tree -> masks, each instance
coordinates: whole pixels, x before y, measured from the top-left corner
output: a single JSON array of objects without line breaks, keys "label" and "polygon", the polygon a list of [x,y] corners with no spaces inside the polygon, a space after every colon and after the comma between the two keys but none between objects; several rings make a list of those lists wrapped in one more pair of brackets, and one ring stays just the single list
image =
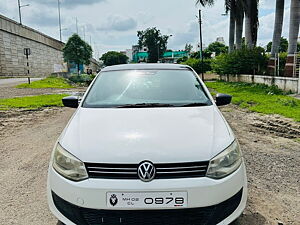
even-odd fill
[{"label": "tree", "polygon": [[289,37],[289,41],[288,54],[295,54],[295,53],[297,50],[297,42],[299,31],[300,13],[300,1],[298,0],[291,0],[290,14],[290,18]]},{"label": "tree", "polygon": [[236,41],[236,49],[238,50],[242,48],[243,47],[242,36],[243,32],[244,16],[244,4],[243,0],[237,0],[236,7],[236,33],[235,37]]},{"label": "tree", "polygon": [[189,53],[192,51],[193,47],[193,45],[192,44],[188,44],[188,42],[185,46],[185,51]]},{"label": "tree", "polygon": [[246,14],[245,23],[245,31],[246,43],[248,48],[253,48],[256,46],[257,42],[257,36],[259,23],[258,18],[258,10],[259,0],[245,0],[245,16]]},{"label": "tree", "polygon": [[126,64],[128,60],[128,57],[125,55],[121,53],[113,51],[109,51],[101,56],[100,61],[101,59],[104,63],[104,65],[109,66],[122,64]]},{"label": "tree", "polygon": [[63,56],[65,61],[68,62],[72,62],[76,63],[78,71],[78,76],[79,74],[80,68],[80,64],[84,64],[86,65],[90,64],[90,60],[92,57],[92,53],[93,51],[90,45],[81,39],[78,34],[73,34],[68,40],[64,48],[63,49]]},{"label": "tree", "polygon": [[[278,46],[276,51],[274,52],[276,53],[287,52],[288,48],[288,40],[286,38],[282,37],[281,37],[279,46]],[[273,47],[274,46],[272,42],[269,42],[267,46],[267,52],[271,52],[271,51]],[[275,57],[275,53],[274,56],[272,57]]]},{"label": "tree", "polygon": [[235,40],[236,24],[236,12],[237,14],[236,2],[235,0],[231,0],[230,3],[229,2],[227,6],[227,2],[225,2],[226,12],[230,11],[230,17],[229,34],[229,52],[232,52],[234,49]]},{"label": "tree", "polygon": [[232,75],[239,74],[264,74],[266,70],[268,59],[263,49],[259,47],[252,48],[254,49],[245,48],[226,54],[222,54],[216,57],[212,64],[213,70],[219,74],[234,74]]},{"label": "tree", "polygon": [[163,55],[167,48],[167,46],[168,40],[170,36],[161,34],[160,30],[155,27],[153,28],[149,28],[144,31],[139,31],[138,30],[137,35],[139,39],[138,44],[140,48],[145,47],[147,47],[149,56],[148,58],[148,62],[153,63],[155,63],[159,61],[159,60]]},{"label": "tree", "polygon": [[180,63],[186,65],[187,65],[191,67],[199,74],[203,72],[204,73],[211,70],[211,59],[205,59],[202,65],[202,60],[200,59],[190,58],[185,61]]},{"label": "tree", "polygon": [[[211,59],[212,53],[212,52],[207,50],[206,48],[203,52],[203,58],[206,59]],[[200,52],[198,51],[196,52],[191,53],[190,57],[192,58],[199,59],[200,59]]]},{"label": "tree", "polygon": [[[246,0],[225,0],[225,9],[227,14],[230,10],[230,16],[229,37],[229,52],[233,52],[235,45],[237,50],[242,48],[242,38],[243,28]],[[200,4],[203,6],[210,6],[214,4],[214,0],[196,0],[196,4]]]},{"label": "tree", "polygon": [[[284,6],[285,0],[276,0],[276,7],[275,20],[273,38],[271,50],[271,57],[273,57],[274,58],[277,53],[282,52],[286,52],[287,49],[285,50],[282,49],[282,36],[281,38],[282,32],[283,23],[284,15]],[[287,43],[288,43],[287,39],[286,42]]]},{"label": "tree", "polygon": [[220,55],[222,53],[227,53],[228,51],[228,46],[226,46],[223,44],[219,42],[214,42],[210,44],[205,51],[208,51],[212,53],[214,52],[217,54],[215,55]]},{"label": "tree", "polygon": [[207,5],[212,6],[214,4],[214,0],[196,0],[196,4],[201,4],[202,6],[206,6]]}]

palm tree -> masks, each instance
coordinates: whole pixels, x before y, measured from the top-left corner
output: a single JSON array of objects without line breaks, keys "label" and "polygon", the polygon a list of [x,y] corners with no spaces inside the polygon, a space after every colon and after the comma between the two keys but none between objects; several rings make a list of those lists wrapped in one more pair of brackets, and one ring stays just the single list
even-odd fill
[{"label": "palm tree", "polygon": [[236,4],[236,8],[240,10],[237,10],[236,13],[236,49],[241,49],[242,47],[242,36],[243,32],[244,16],[245,13],[244,8],[244,1],[242,0],[237,0]]},{"label": "palm tree", "polygon": [[271,55],[271,57],[274,58],[277,52],[278,53],[279,51],[280,43],[282,32],[283,25],[284,11],[285,0],[276,0],[276,6],[275,21],[273,37]]},{"label": "palm tree", "polygon": [[234,0],[226,0],[225,2],[225,6],[226,12],[227,14],[229,10],[230,12],[230,17],[229,34],[229,52],[232,52],[234,49],[235,40],[236,22],[236,12],[237,14],[236,1]]},{"label": "palm tree", "polygon": [[288,54],[287,62],[285,68],[285,76],[293,76],[294,74],[294,70],[295,58],[295,54],[297,51],[297,41],[299,32],[300,14],[300,0],[291,0],[290,15],[289,37],[289,41]]},{"label": "palm tree", "polygon": [[290,17],[289,36],[289,44],[288,53],[290,54],[294,54],[297,50],[297,42],[299,31],[300,13],[300,0],[291,0]]},{"label": "palm tree", "polygon": [[[231,52],[235,49],[233,48],[236,47],[236,49],[241,49],[242,45],[242,35],[243,31],[244,15],[244,11],[246,3],[246,0],[225,0],[225,9],[227,14],[230,10],[230,16],[229,37],[229,52]],[[200,5],[205,6],[209,5],[210,6],[214,4],[214,0],[197,0],[195,4],[202,4]],[[236,46],[235,44],[236,41]]]},{"label": "palm tree", "polygon": [[196,0],[196,4],[201,4],[203,6],[209,5],[209,6],[213,5],[215,1],[213,0]]},{"label": "palm tree", "polygon": [[[225,6],[226,12],[227,14],[230,10],[230,19],[229,36],[229,52],[232,52],[234,49],[235,36],[236,20],[236,0],[225,0]],[[210,6],[214,4],[214,0],[196,0],[196,4],[202,4],[200,5],[205,6],[209,5]]]},{"label": "palm tree", "polygon": [[272,45],[271,50],[271,56],[268,63],[268,72],[270,75],[273,74],[276,76],[276,55],[279,51],[280,47],[281,39],[283,25],[284,11],[285,0],[276,0],[276,4],[275,21],[274,28]]},{"label": "palm tree", "polygon": [[230,21],[229,42],[229,51],[231,52],[234,48],[234,38],[235,40],[235,48],[237,49],[241,49],[242,45],[242,38],[244,19],[244,15],[245,11],[244,10],[245,0],[225,0],[225,6],[226,12],[230,11]]},{"label": "palm tree", "polygon": [[244,0],[245,2],[245,16],[246,14],[245,21],[245,33],[246,43],[248,47],[248,48],[252,48],[256,46],[257,40],[257,36],[259,23],[258,18],[258,8],[259,0]]}]

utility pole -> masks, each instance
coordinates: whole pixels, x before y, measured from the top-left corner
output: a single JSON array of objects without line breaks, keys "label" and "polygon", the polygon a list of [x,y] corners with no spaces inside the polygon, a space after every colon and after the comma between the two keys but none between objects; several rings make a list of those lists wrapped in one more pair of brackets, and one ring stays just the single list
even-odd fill
[{"label": "utility pole", "polygon": [[85,39],[86,35],[85,30],[85,26],[84,24],[83,29],[84,41],[87,39]]},{"label": "utility pole", "polygon": [[201,11],[199,8],[199,20],[200,36],[200,50],[201,66],[201,78],[204,82],[204,66],[203,51],[202,33],[202,20]]},{"label": "utility pole", "polygon": [[60,41],[62,41],[62,32],[61,23],[61,19],[60,4],[60,0],[58,0],[58,9],[59,23],[59,29]]},{"label": "utility pole", "polygon": [[29,4],[23,5],[21,5],[20,0],[18,0],[18,4],[19,14],[19,19],[21,26],[22,24],[22,19],[21,12],[21,8],[24,7],[29,6]]},{"label": "utility pole", "polygon": [[76,16],[76,32],[78,36],[78,20]]},{"label": "utility pole", "polygon": [[20,24],[22,24],[21,11],[21,9],[20,0],[18,0],[18,4],[19,14],[19,18]]}]

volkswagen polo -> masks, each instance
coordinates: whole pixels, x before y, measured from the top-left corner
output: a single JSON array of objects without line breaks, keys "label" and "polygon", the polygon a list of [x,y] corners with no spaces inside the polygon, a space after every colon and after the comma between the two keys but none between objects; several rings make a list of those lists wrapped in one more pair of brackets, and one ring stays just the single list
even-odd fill
[{"label": "volkswagen polo", "polygon": [[203,82],[191,68],[185,65],[157,64],[138,64],[106,67],[97,76],[81,99],[71,96],[63,99],[64,106],[78,108],[55,144],[49,167],[47,191],[49,207],[58,220],[67,225],[115,225],[119,224],[132,225],[196,225],[229,224],[239,217],[245,208],[247,196],[247,185],[244,161],[238,141],[217,106],[229,104],[232,96],[219,93],[214,100]]}]

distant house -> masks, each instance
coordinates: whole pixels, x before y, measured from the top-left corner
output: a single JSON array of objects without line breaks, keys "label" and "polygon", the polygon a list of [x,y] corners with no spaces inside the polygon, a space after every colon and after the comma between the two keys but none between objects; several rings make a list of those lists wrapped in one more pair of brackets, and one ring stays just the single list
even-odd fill
[{"label": "distant house", "polygon": [[[161,60],[161,61],[167,63],[176,63],[178,59],[184,57],[188,57],[189,53],[186,51],[168,51],[166,52],[165,52]],[[138,51],[140,52],[135,52],[133,55],[133,59],[132,61],[136,63],[143,62],[147,62],[149,56],[148,52],[144,51]]]}]

